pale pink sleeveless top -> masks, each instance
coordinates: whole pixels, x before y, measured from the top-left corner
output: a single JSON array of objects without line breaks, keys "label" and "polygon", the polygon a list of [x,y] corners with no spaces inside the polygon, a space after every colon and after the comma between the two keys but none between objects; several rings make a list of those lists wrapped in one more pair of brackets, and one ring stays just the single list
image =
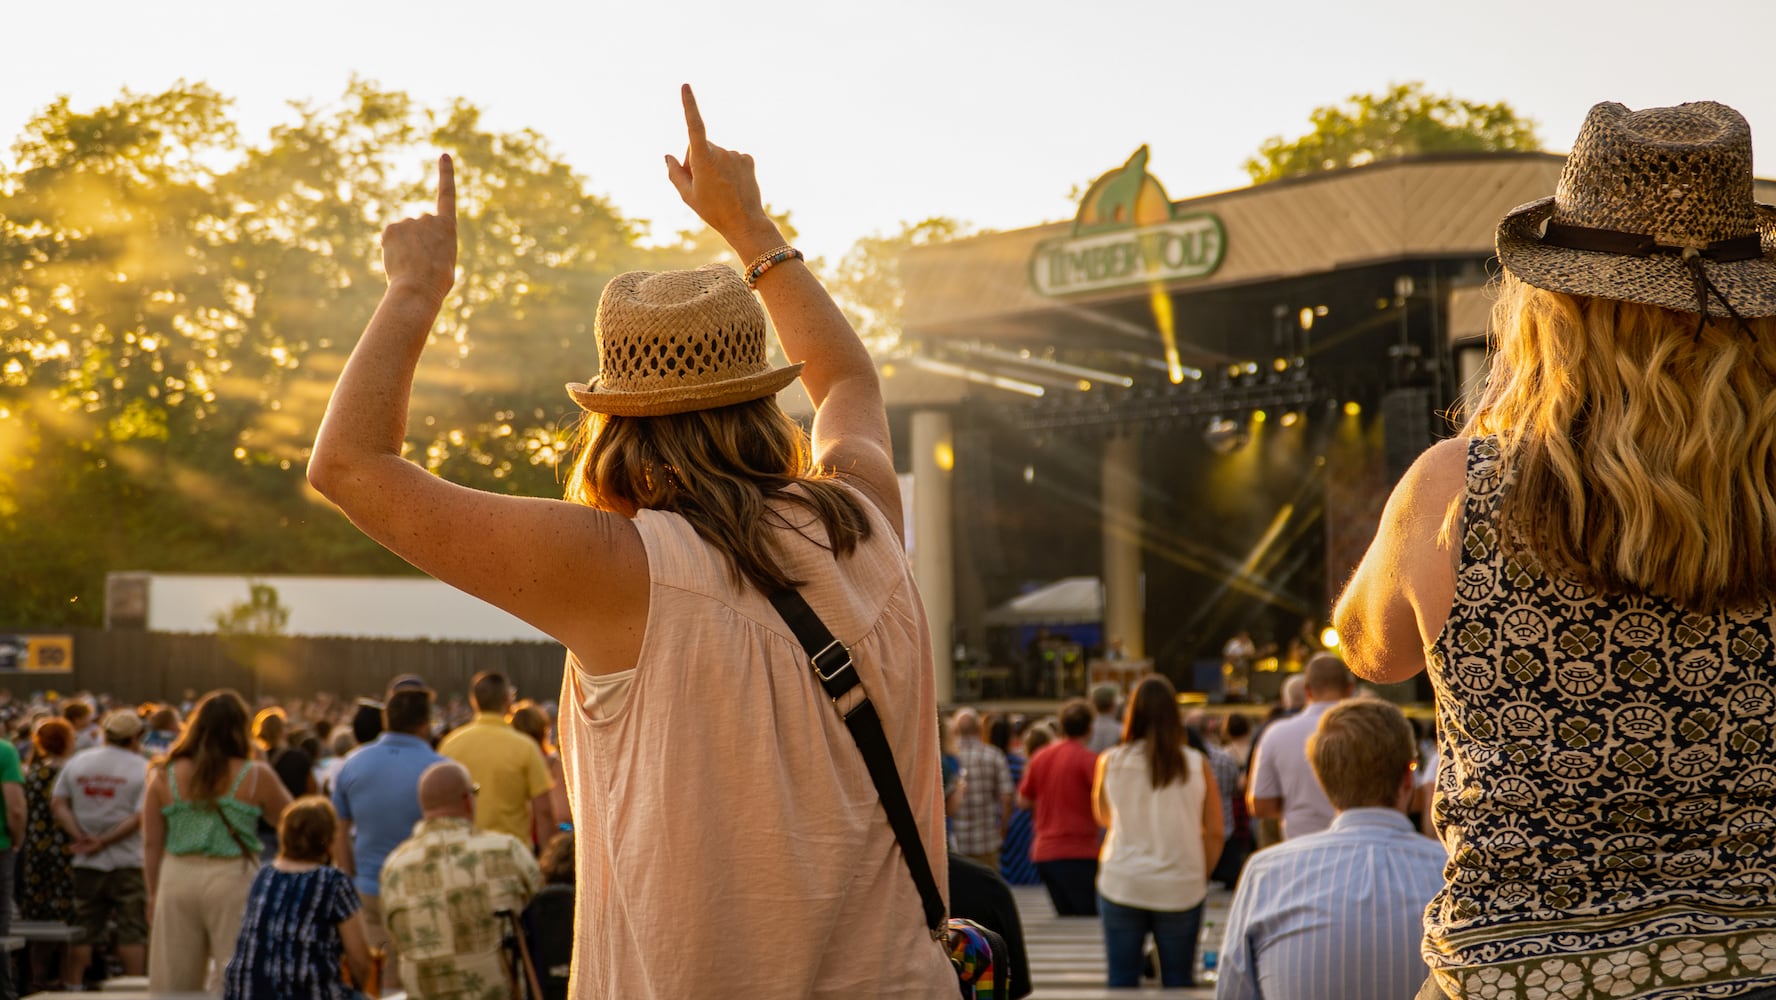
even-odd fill
[{"label": "pale pink sleeveless top", "polygon": [[[563,760],[573,804],[578,876],[573,997],[953,997],[957,986],[947,959],[925,929],[920,901],[856,746],[838,713],[812,677],[803,649],[761,592],[735,581],[722,557],[677,514],[642,510],[635,520],[648,555],[651,584],[648,622],[634,679],[614,712],[601,712],[576,660],[569,655],[559,714]],[[931,645],[925,618],[902,548],[872,503],[860,497],[874,531],[852,556],[836,559],[807,535],[825,542],[819,526],[781,533],[782,557],[812,608],[854,655],[865,687],[878,707],[933,870],[948,894]],[[787,515],[799,523],[808,517],[792,506]]]}]

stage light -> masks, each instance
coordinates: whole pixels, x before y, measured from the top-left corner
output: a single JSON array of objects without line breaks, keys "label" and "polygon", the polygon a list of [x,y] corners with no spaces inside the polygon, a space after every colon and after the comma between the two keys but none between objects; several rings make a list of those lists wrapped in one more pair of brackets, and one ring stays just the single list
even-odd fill
[{"label": "stage light", "polygon": [[1273,360],[1272,365],[1273,370],[1278,373],[1282,373],[1286,371],[1289,366],[1289,360],[1283,357],[1278,357]]},{"label": "stage light", "polygon": [[1235,363],[1229,365],[1227,370],[1229,378],[1236,378],[1240,376],[1243,370],[1241,365]]},{"label": "stage light", "polygon": [[1243,445],[1249,440],[1249,436],[1241,425],[1228,418],[1218,416],[1213,418],[1204,433],[1204,441],[1215,453],[1225,455]]},{"label": "stage light", "polygon": [[1249,375],[1257,373],[1258,369],[1257,363],[1254,361],[1246,361],[1243,367],[1244,372]]},{"label": "stage light", "polygon": [[1353,400],[1346,402],[1343,406],[1343,412],[1348,416],[1354,417],[1360,415],[1361,411],[1361,407],[1359,403]]},{"label": "stage light", "polygon": [[1301,420],[1301,414],[1296,411],[1289,411],[1284,413],[1281,418],[1280,422],[1283,427],[1293,427]]},{"label": "stage light", "polygon": [[1254,423],[1263,423],[1267,418],[1267,412],[1261,408],[1252,412],[1251,418]]},{"label": "stage light", "polygon": [[1032,483],[1035,477],[1035,470],[1033,465],[1028,464],[1024,467],[1022,475],[1023,481],[1027,484]]},{"label": "stage light", "polygon": [[1338,648],[1340,644],[1340,638],[1336,629],[1328,625],[1320,634],[1320,639],[1323,647],[1330,651]]}]

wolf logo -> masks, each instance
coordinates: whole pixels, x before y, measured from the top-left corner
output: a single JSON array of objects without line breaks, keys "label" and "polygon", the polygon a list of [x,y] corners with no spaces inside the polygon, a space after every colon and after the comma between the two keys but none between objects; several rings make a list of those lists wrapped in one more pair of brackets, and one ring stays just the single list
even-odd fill
[{"label": "wolf logo", "polygon": [[1079,233],[1130,226],[1134,223],[1137,203],[1145,182],[1149,151],[1147,145],[1142,145],[1120,169],[1102,178],[1094,185],[1096,189],[1086,211],[1080,213]]}]

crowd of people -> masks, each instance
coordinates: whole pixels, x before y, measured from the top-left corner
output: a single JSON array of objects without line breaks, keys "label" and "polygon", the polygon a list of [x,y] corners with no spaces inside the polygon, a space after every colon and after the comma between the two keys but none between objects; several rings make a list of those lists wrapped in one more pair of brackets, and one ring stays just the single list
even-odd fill
[{"label": "crowd of people", "polygon": [[[0,869],[16,874],[19,919],[65,923],[78,932],[60,957],[40,942],[22,964],[31,981],[5,988],[81,990],[115,974],[145,976],[154,992],[219,992],[232,997],[338,998],[399,988],[416,998],[509,996],[516,976],[536,977],[530,996],[564,997],[571,944],[560,935],[559,891],[550,920],[523,921],[528,905],[546,886],[573,883],[571,822],[557,806],[551,706],[516,702],[502,674],[477,674],[464,713],[453,713],[418,676],[396,677],[381,700],[262,703],[255,712],[235,691],[218,690],[174,704],[119,705],[103,695],[0,697],[0,716],[11,738],[0,743],[0,786],[10,807],[5,829],[14,842]],[[536,947],[511,948],[517,935]]]},{"label": "crowd of people", "polygon": [[[1308,659],[1297,713],[1254,732],[1192,732],[1164,678],[1062,707],[1052,724],[958,715],[941,750],[930,632],[905,555],[901,498],[877,368],[862,343],[763,205],[750,156],[713,143],[687,86],[685,155],[665,157],[669,182],[747,266],[618,275],[598,304],[599,377],[567,388],[586,414],[562,501],[460,488],[401,457],[415,366],[458,277],[455,166],[441,158],[436,211],[383,232],[387,292],[342,372],[311,456],[309,481],[362,529],[412,564],[533,624],[569,649],[554,767],[543,720],[515,705],[504,679],[485,675],[445,726],[423,679],[395,678],[380,705],[251,707],[227,690],[165,706],[0,705],[14,740],[0,741],[0,898],[82,929],[56,977],[78,987],[98,949],[163,992],[215,987],[235,996],[340,997],[398,979],[411,996],[503,996],[503,940],[545,890],[538,852],[576,877],[572,988],[590,996],[943,996],[958,988],[945,912],[1006,920],[1006,879],[1040,878],[1059,912],[1100,918],[1112,984],[1131,985],[1151,936],[1165,984],[1189,983],[1207,881],[1236,885],[1218,964],[1218,996],[1488,998],[1776,998],[1776,751],[1769,740],[1776,590],[1776,210],[1754,202],[1749,127],[1721,104],[1591,109],[1553,196],[1515,209],[1499,225],[1494,367],[1461,435],[1427,449],[1400,481],[1335,616],[1348,668],[1375,683],[1431,674],[1441,726],[1431,841],[1406,816],[1424,797],[1419,741],[1396,707],[1357,695],[1336,658]],[[817,411],[805,431],[774,400],[798,376]],[[560,784],[585,822],[562,847]],[[766,344],[773,328],[788,364],[773,366]],[[809,620],[836,641],[806,643]]]},{"label": "crowd of people", "polygon": [[[1218,952],[1219,995],[1234,997],[1368,996],[1354,984],[1391,985],[1409,995],[1427,975],[1417,951],[1424,907],[1438,888],[1447,856],[1439,842],[1418,832],[1412,814],[1423,807],[1422,773],[1435,759],[1399,708],[1359,690],[1338,657],[1321,652],[1285,690],[1289,698],[1259,721],[1236,711],[1180,710],[1174,685],[1158,674],[1142,677],[1129,692],[1105,683],[1050,716],[986,715],[965,707],[949,718],[949,832],[952,851],[997,869],[1007,884],[1044,885],[1057,916],[1096,917],[1102,924],[1108,987],[1134,987],[1150,976],[1167,988],[1198,985],[1199,950]],[[1214,929],[1202,922],[1206,898],[1214,884],[1236,892],[1229,926]],[[1019,836],[1020,818],[1035,835]]]}]

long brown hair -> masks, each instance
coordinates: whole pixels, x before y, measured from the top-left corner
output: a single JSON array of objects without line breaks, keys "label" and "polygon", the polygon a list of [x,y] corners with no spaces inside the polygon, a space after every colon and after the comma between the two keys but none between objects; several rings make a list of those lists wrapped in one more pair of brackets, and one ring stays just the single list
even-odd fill
[{"label": "long brown hair", "polygon": [[773,541],[773,529],[798,528],[769,503],[781,499],[802,508],[824,528],[827,546],[836,554],[847,554],[871,534],[868,518],[854,497],[834,481],[830,472],[813,468],[807,433],[783,412],[773,396],[731,406],[656,417],[620,417],[588,413],[581,424],[577,456],[566,491],[567,499],[603,509],[628,512],[643,509],[670,511],[684,517],[703,539],[722,552],[736,576],[769,591],[801,585],[781,568]]},{"label": "long brown hair", "polygon": [[1751,605],[1776,590],[1776,317],[1748,320],[1749,336],[1730,321],[1711,319],[1698,331],[1696,316],[1659,307],[1563,294],[1534,287],[1505,275],[1493,314],[1496,343],[1492,373],[1463,431],[1468,436],[1498,435],[1505,468],[1515,476],[1501,500],[1506,551],[1522,546],[1544,566],[1603,592],[1653,593],[1696,612]]},{"label": "long brown hair", "polygon": [[1140,680],[1126,710],[1122,741],[1127,745],[1145,739],[1153,789],[1159,789],[1176,781],[1188,783],[1189,774],[1184,755],[1185,735],[1177,704],[1175,688],[1167,678],[1158,674],[1149,674]]},{"label": "long brown hair", "polygon": [[233,761],[251,759],[250,714],[242,697],[230,688],[208,692],[194,708],[189,722],[167,753],[165,764],[169,771],[174,761],[189,758],[193,766],[191,786],[182,797],[194,801],[212,801],[221,795]]}]

